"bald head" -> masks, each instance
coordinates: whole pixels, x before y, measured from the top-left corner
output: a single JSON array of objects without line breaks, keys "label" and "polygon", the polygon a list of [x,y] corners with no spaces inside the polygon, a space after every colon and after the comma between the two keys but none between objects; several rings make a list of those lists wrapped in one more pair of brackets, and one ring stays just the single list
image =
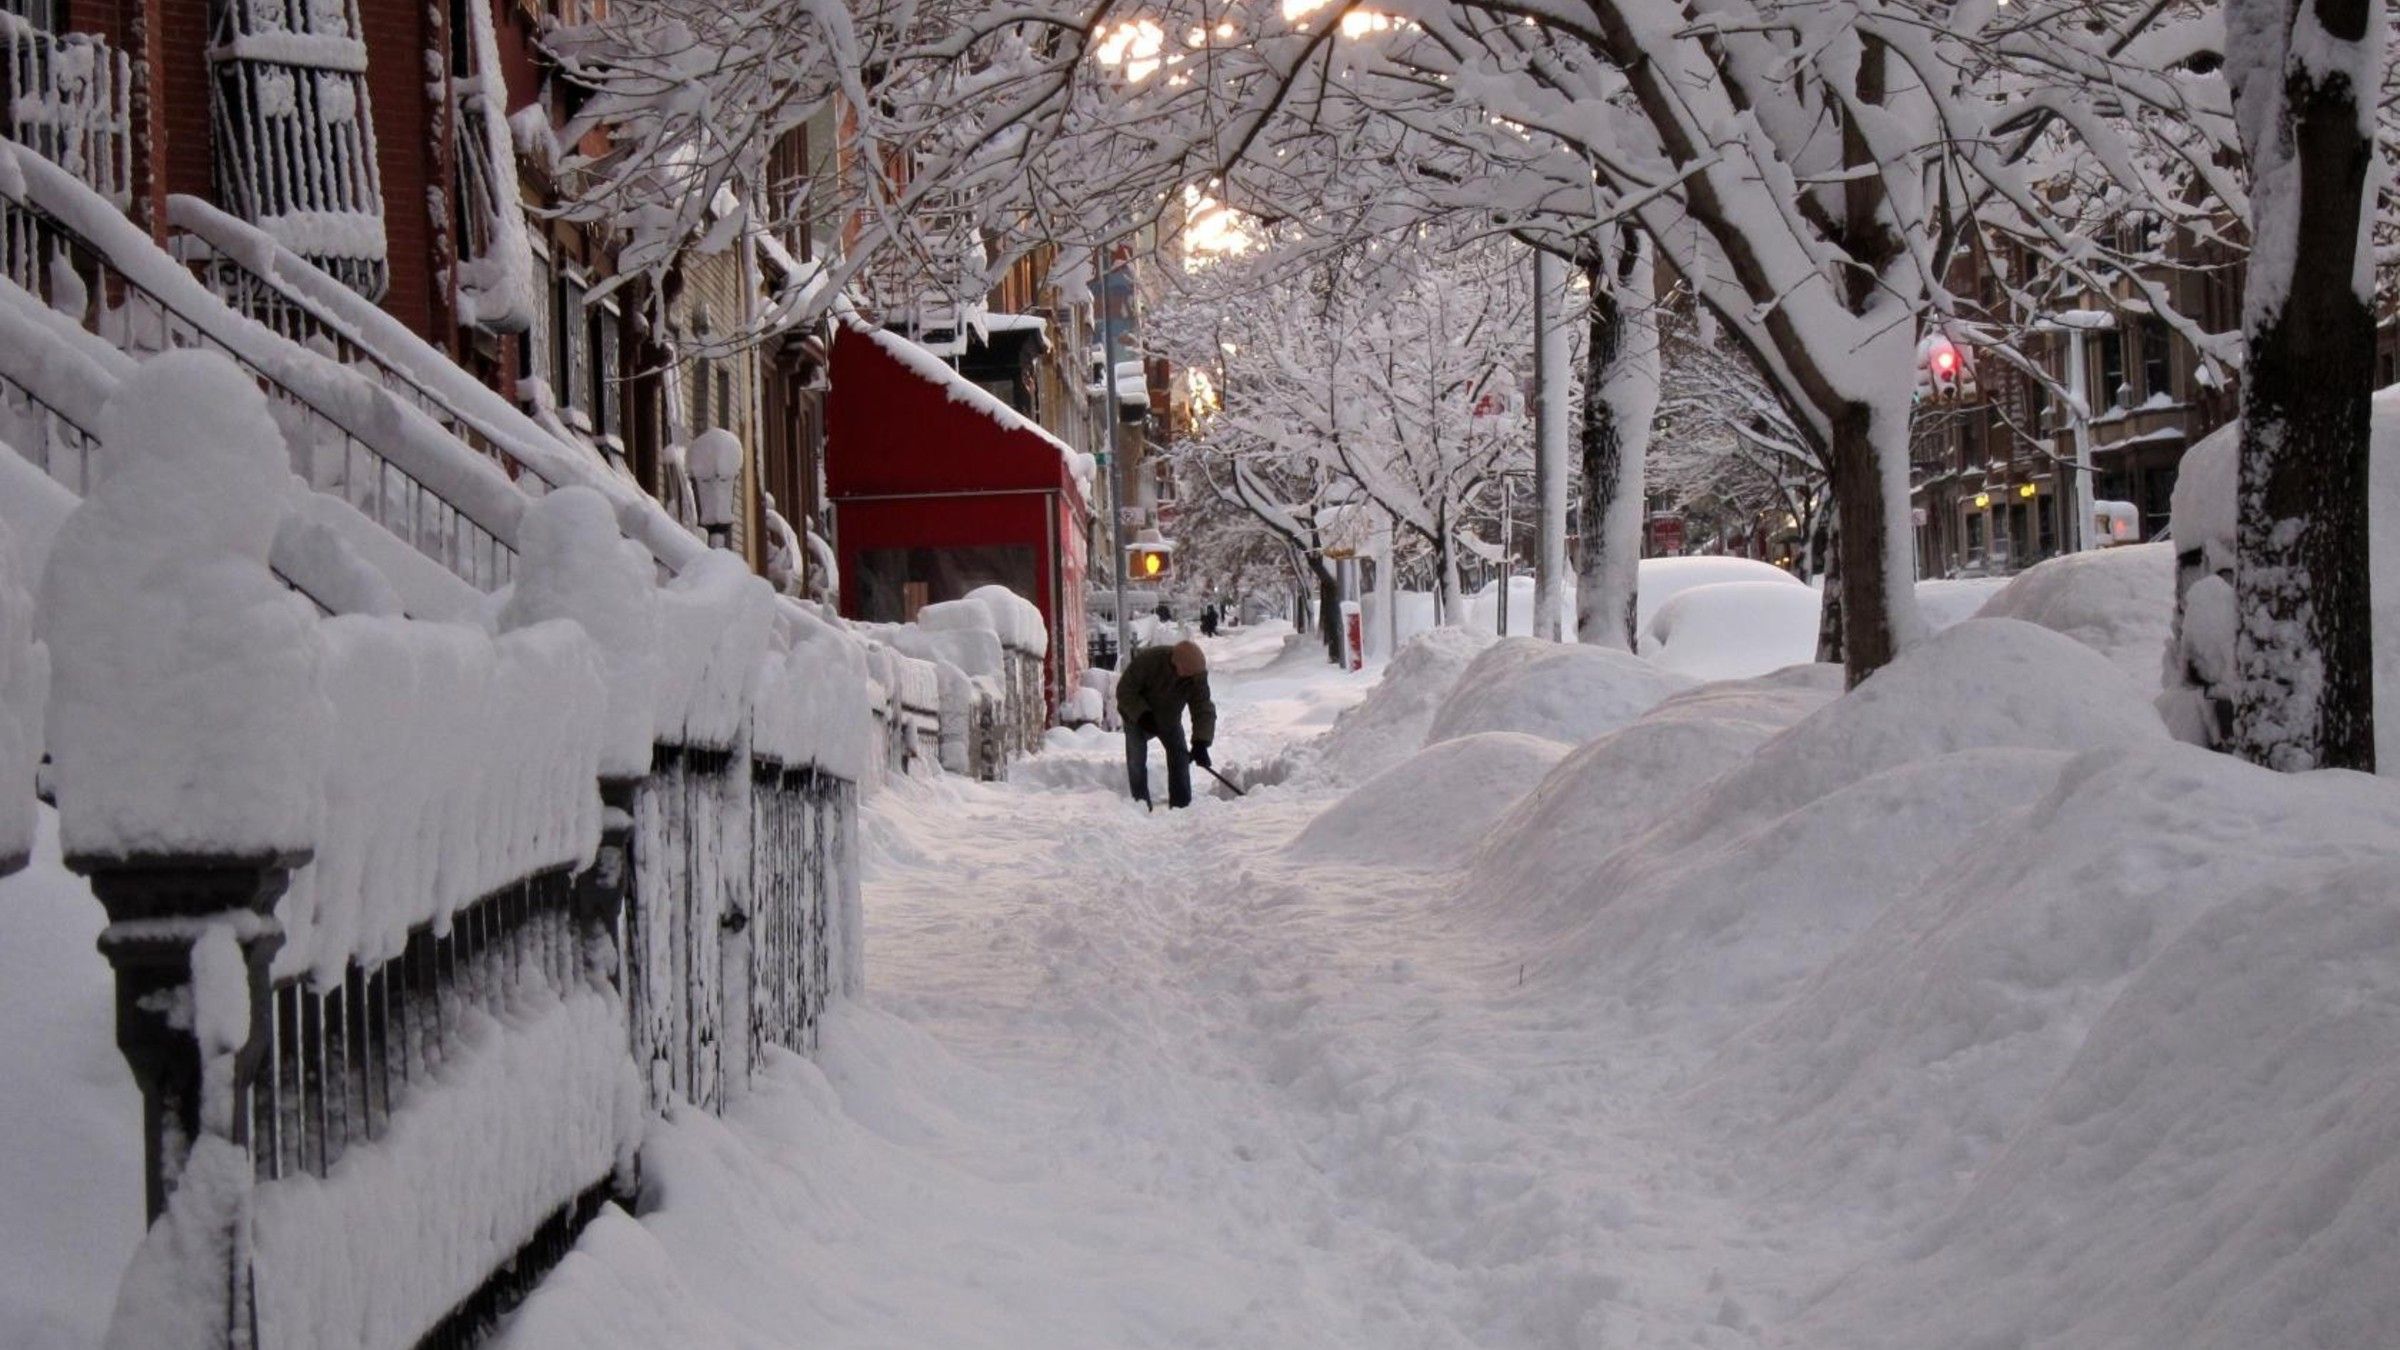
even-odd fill
[{"label": "bald head", "polygon": [[1196,642],[1186,640],[1177,643],[1172,649],[1171,658],[1173,668],[1178,677],[1189,678],[1205,673],[1207,666],[1205,654]]}]

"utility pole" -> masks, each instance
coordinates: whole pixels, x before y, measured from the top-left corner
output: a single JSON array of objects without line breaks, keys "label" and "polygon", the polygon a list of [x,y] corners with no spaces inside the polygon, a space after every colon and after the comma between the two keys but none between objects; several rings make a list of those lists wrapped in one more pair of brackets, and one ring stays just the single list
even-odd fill
[{"label": "utility pole", "polygon": [[1560,325],[1565,305],[1565,263],[1551,252],[1537,249],[1534,256],[1534,484],[1536,503],[1533,636],[1550,641],[1565,641],[1564,580],[1567,568],[1565,541],[1568,508],[1567,419],[1564,405],[1568,391],[1565,335]]},{"label": "utility pole", "polygon": [[1111,572],[1114,579],[1114,620],[1117,666],[1121,672],[1129,656],[1129,630],[1125,581],[1126,547],[1122,501],[1120,438],[1121,410],[1117,385],[1118,346],[1123,332],[1123,315],[1118,292],[1112,282],[1116,261],[1116,247],[1113,242],[1104,252],[1101,274],[1103,357],[1103,407],[1105,412],[1107,449],[1103,455],[1113,550]]}]

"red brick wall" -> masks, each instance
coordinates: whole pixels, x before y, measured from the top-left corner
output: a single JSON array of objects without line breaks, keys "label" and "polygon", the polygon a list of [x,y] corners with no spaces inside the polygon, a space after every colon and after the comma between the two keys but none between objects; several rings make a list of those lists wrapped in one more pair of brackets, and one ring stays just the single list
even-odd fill
[{"label": "red brick wall", "polygon": [[[447,350],[453,346],[451,325],[443,321],[448,305],[437,293],[429,189],[435,182],[447,182],[446,157],[437,146],[436,108],[426,89],[425,55],[434,43],[426,0],[360,0],[361,24],[369,54],[367,79],[374,118],[391,280],[382,306],[415,332]],[[161,0],[172,5],[195,0]]]}]

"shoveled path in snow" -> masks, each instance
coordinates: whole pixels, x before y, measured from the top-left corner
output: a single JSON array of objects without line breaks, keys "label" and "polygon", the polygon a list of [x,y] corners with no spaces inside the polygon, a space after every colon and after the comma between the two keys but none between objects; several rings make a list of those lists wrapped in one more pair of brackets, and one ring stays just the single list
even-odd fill
[{"label": "shoveled path in snow", "polygon": [[[1531,1347],[1759,1344],[1752,1310],[1723,1288],[1720,1267],[1754,1267],[1737,1216],[1712,1213],[1709,1184],[1619,1113],[1610,1054],[1574,1021],[1517,1000],[1505,956],[1460,950],[1427,915],[1450,876],[1293,862],[1281,848],[1334,794],[1287,784],[1150,816],[1099,785],[1121,774],[1102,746],[1047,755],[1036,783],[910,785],[880,796],[867,813],[869,1000],[834,1013],[817,1063],[786,1060],[722,1123],[689,1112],[653,1139],[642,1224],[607,1219],[514,1328],[511,1344],[1064,1347],[1169,1346]],[[1358,692],[1343,676],[1235,646],[1218,679],[1228,760],[1262,764]]]}]

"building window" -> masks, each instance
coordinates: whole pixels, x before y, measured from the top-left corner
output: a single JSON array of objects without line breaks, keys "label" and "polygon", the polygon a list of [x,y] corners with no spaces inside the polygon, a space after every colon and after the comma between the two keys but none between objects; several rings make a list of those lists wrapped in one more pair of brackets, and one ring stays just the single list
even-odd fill
[{"label": "building window", "polygon": [[2101,335],[2098,347],[2099,379],[2095,404],[2105,408],[2121,407],[2125,405],[2126,366],[2124,337],[2121,331],[2111,330]]},{"label": "building window", "polygon": [[2165,322],[2155,317],[2143,319],[2139,328],[2143,369],[2143,391],[2148,398],[2173,397],[2170,333]]},{"label": "building window", "polygon": [[530,326],[520,338],[520,379],[540,380],[556,398],[555,304],[556,278],[547,249],[536,247],[532,253],[533,270],[531,286],[536,300]]},{"label": "building window", "polygon": [[585,301],[588,289],[583,280],[570,274],[560,277],[554,309],[557,379],[553,388],[561,411],[588,408],[591,390],[589,371],[590,330]]}]

